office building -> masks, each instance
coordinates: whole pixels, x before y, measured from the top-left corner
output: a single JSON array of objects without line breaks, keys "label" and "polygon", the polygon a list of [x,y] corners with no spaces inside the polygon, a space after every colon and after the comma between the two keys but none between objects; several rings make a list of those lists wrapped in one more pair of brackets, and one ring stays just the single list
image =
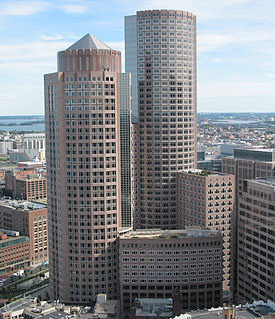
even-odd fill
[{"label": "office building", "polygon": [[45,133],[31,133],[27,134],[24,134],[22,138],[22,148],[18,151],[23,151],[28,157],[31,160],[37,159],[41,160],[45,160]]},{"label": "office building", "polygon": [[269,177],[269,178],[244,181],[243,192],[239,200],[238,244],[238,263],[237,274],[238,278],[237,285],[238,302],[244,303],[256,300],[275,300],[275,269],[274,265],[275,255],[275,177]]},{"label": "office building", "polygon": [[233,287],[234,280],[233,276],[234,270],[234,262],[233,258],[234,254],[234,223],[233,225],[235,210],[235,180],[233,175],[197,170],[182,172],[178,173],[177,197],[178,201],[178,227],[182,228],[195,225],[212,229],[220,230],[223,237],[223,289],[233,291]]},{"label": "office building", "polygon": [[11,191],[12,197],[17,199],[34,200],[39,199],[43,199],[47,197],[47,187],[46,172],[42,170],[28,169],[30,170],[13,170],[7,171],[5,179],[6,183],[6,189]]},{"label": "office building", "polygon": [[[242,197],[244,180],[250,180],[258,178],[264,178],[268,177],[275,176],[275,151],[272,149],[234,149],[234,157],[224,157],[222,160],[222,172],[235,175],[235,183],[236,205],[236,213],[234,219],[234,223],[236,231],[238,227],[240,215],[239,210],[239,199]],[[234,248],[237,253],[239,249],[238,244],[239,243],[238,236],[238,232],[236,233],[235,248]],[[237,257],[238,256],[234,255],[235,263],[235,267],[237,267]],[[238,296],[238,292],[235,290],[235,296]],[[238,288],[238,284],[236,283],[234,288]]]},{"label": "office building", "polygon": [[192,13],[172,10],[149,10],[147,11],[138,11],[135,15],[125,17],[125,38],[126,72],[131,72],[132,78],[132,111],[133,133],[133,177],[134,181],[133,190],[133,216],[135,228],[154,228],[171,229],[176,228],[176,174],[179,170],[196,168],[196,127],[197,123],[196,82],[196,18]]},{"label": "office building", "polygon": [[0,155],[7,155],[9,150],[12,150],[13,148],[13,141],[11,140],[0,140]]},{"label": "office building", "polygon": [[224,157],[222,160],[222,172],[235,175],[236,181],[236,192],[237,198],[242,195],[243,183],[243,179],[254,179],[259,177],[263,177],[275,176],[275,150],[271,149],[234,149],[234,157]]},{"label": "office building", "polygon": [[221,233],[215,230],[203,229],[198,227],[184,230],[143,230],[126,232],[119,237],[120,298],[122,305],[123,318],[129,318],[135,298],[171,298],[175,294],[179,294],[182,309],[195,309],[216,306],[220,305],[222,296],[222,266],[223,244]]},{"label": "office building", "polygon": [[24,151],[25,150],[16,149],[12,149],[14,150],[9,150],[8,152],[10,163],[16,164],[16,163],[25,161],[29,161],[30,159]]},{"label": "office building", "polygon": [[222,161],[221,159],[213,158],[215,159],[207,158],[204,160],[198,160],[197,163],[197,168],[202,170],[206,170],[220,172],[222,171]]},{"label": "office building", "polygon": [[9,229],[15,231],[19,231],[21,235],[27,236],[29,239],[29,258],[31,266],[35,266],[48,261],[48,222],[47,209],[46,205],[28,201],[6,200],[0,200],[0,224],[2,228]]},{"label": "office building", "polygon": [[246,144],[237,144],[231,143],[233,144],[225,143],[220,145],[220,158],[231,156],[235,155],[234,154],[234,150],[237,149],[245,149],[247,148]]},{"label": "office building", "polygon": [[120,136],[121,158],[121,223],[122,227],[127,227],[132,225],[131,202],[131,136],[131,73],[120,73],[120,83],[119,87],[120,89]]},{"label": "office building", "polygon": [[98,293],[105,293],[110,300],[115,298],[118,293],[118,279],[117,268],[118,251],[116,245],[116,239],[121,222],[120,218],[121,214],[120,193],[121,186],[120,149],[120,130],[119,75],[121,71],[121,53],[112,49],[89,33],[67,49],[58,53],[58,72],[45,75],[45,99],[47,162],[50,262],[50,298],[64,302],[79,304],[89,304],[95,301]]},{"label": "office building", "polygon": [[17,233],[12,236],[7,235],[4,231],[0,231],[0,278],[6,277],[10,275],[17,270],[23,269],[29,267],[29,238],[26,236],[19,236]]}]

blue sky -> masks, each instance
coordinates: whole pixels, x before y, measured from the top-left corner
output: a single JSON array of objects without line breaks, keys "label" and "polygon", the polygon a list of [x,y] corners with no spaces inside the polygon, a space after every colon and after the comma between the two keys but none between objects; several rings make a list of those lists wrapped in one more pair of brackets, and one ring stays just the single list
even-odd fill
[{"label": "blue sky", "polygon": [[275,0],[143,0],[137,1],[127,0],[102,0],[98,1],[84,0],[44,0],[26,1],[0,0],[0,115],[8,115],[43,114],[44,110],[43,101],[43,73],[56,72],[56,52],[66,48],[82,36],[89,32],[115,49],[123,51],[124,31],[123,20],[125,15],[135,14],[136,10],[168,8],[190,11],[197,15],[198,26],[198,112],[275,112]]}]

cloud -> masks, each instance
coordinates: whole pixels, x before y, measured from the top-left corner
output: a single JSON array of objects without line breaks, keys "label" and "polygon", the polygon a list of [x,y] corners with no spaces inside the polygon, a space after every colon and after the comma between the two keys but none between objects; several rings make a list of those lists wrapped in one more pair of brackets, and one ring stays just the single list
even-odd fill
[{"label": "cloud", "polygon": [[236,38],[234,36],[222,34],[200,34],[202,35],[198,35],[198,51],[201,52],[211,52],[227,46],[232,43],[236,42]]},{"label": "cloud", "polygon": [[49,41],[53,41],[65,39],[64,38],[63,36],[58,34],[50,36],[51,35],[42,34],[40,37],[41,40]]},{"label": "cloud", "polygon": [[188,11],[193,13],[198,16],[199,20],[203,21],[211,19],[224,19],[230,16],[239,15],[242,13],[237,10],[250,3],[254,0],[223,0],[219,1],[215,0],[170,0],[168,3],[167,0],[143,0],[137,4],[138,10],[153,9],[174,9]]},{"label": "cloud", "polygon": [[0,45],[0,61],[5,61],[20,60],[29,59],[29,60],[45,58],[52,58],[56,59],[56,52],[66,49],[67,47],[71,45],[71,41],[52,41],[48,42],[44,41],[35,41],[33,42],[29,42],[18,44],[8,44]]},{"label": "cloud", "polygon": [[75,4],[64,4],[66,5],[62,6],[62,9],[65,13],[70,14],[80,14],[84,13],[88,11],[88,8],[83,5]]},{"label": "cloud", "polygon": [[50,5],[48,2],[44,1],[5,1],[0,4],[0,16],[5,16],[12,15],[10,16],[25,15],[30,15],[46,11],[49,9]]},{"label": "cloud", "polygon": [[110,47],[115,50],[118,50],[123,52],[124,50],[124,41],[114,41],[112,42],[106,42],[106,44]]},{"label": "cloud", "polygon": [[264,73],[264,75],[270,78],[275,79],[275,73]]},{"label": "cloud", "polygon": [[240,97],[257,97],[266,96],[264,97],[270,96],[274,97],[275,95],[274,86],[275,88],[275,82],[273,81],[266,82],[250,81],[246,81],[242,81],[226,82],[218,82],[214,84],[209,84],[201,83],[198,88],[198,94],[200,98],[222,98],[227,99],[225,98]]}]

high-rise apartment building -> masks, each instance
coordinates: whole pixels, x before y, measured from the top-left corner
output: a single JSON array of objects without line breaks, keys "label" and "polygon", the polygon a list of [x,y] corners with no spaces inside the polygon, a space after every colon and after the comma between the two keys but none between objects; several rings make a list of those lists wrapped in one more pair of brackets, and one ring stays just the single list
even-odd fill
[{"label": "high-rise apartment building", "polygon": [[121,158],[121,223],[122,227],[128,227],[132,225],[131,202],[131,136],[131,73],[120,73],[120,86],[119,84],[120,91],[120,136]]},{"label": "high-rise apartment building", "polygon": [[136,298],[172,298],[175,294],[179,296],[180,309],[188,310],[208,307],[219,306],[222,298],[222,268],[223,242],[221,233],[216,230],[202,229],[198,227],[191,228],[183,230],[140,230],[124,233],[119,236],[120,299],[122,305],[121,310],[124,318],[132,318],[130,314]]},{"label": "high-rise apartment building", "polygon": [[244,181],[242,197],[240,196],[239,205],[238,239],[237,292],[238,302],[250,302],[256,300],[275,300],[275,269],[274,265],[275,255],[275,178],[269,177],[269,178]]},{"label": "high-rise apartment building", "polygon": [[67,49],[58,53],[58,72],[45,75],[46,148],[47,152],[49,228],[50,262],[50,286],[51,298],[58,299],[63,302],[88,304],[95,301],[97,293],[106,293],[109,298],[117,297],[118,289],[117,259],[118,255],[116,244],[118,229],[121,223],[120,216],[121,209],[120,198],[120,130],[119,75],[121,71],[121,53],[112,49],[89,33]]},{"label": "high-rise apartment building", "polygon": [[233,282],[234,262],[233,258],[234,254],[234,223],[233,225],[235,210],[235,180],[233,175],[197,170],[178,173],[177,197],[178,201],[178,227],[182,228],[195,225],[209,228],[215,230],[220,230],[223,237],[223,289],[228,290],[232,290]]},{"label": "high-rise apartment building", "polygon": [[132,78],[132,93],[133,151],[133,170],[134,176],[133,195],[133,215],[135,228],[157,228],[169,229],[176,228],[176,173],[181,170],[196,168],[196,114],[197,110],[196,95],[196,18],[192,13],[172,10],[149,10],[147,11],[138,11],[136,15],[125,17],[126,72],[131,72]]}]

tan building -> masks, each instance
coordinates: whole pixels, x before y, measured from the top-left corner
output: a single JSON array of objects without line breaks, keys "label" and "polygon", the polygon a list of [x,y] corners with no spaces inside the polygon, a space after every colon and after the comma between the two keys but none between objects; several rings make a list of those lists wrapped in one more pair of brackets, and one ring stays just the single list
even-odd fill
[{"label": "tan building", "polygon": [[[275,150],[271,149],[234,149],[234,157],[224,157],[222,160],[222,172],[235,175],[235,183],[236,205],[236,213],[234,219],[235,228],[237,231],[240,216],[239,211],[239,199],[241,198],[243,191],[243,186],[244,180],[259,178],[264,178],[272,176],[275,176]],[[235,246],[235,250],[236,254],[239,251],[238,244],[239,241],[236,235]],[[235,296],[238,296],[238,291],[235,290]],[[235,253],[234,258],[237,262],[237,256]],[[238,288],[238,284],[236,284],[234,288]]]},{"label": "tan building", "polygon": [[5,181],[6,171],[6,169],[2,168],[0,170],[0,179],[1,183],[3,181]]},{"label": "tan building", "polygon": [[236,176],[236,191],[237,199],[242,195],[243,183],[244,179],[253,179],[261,177],[265,178],[266,177],[275,176],[275,150],[271,149],[234,149],[234,157],[224,157],[222,160],[222,169],[223,173],[232,174]]},{"label": "tan building", "polygon": [[58,53],[58,72],[45,75],[46,152],[47,164],[50,256],[50,286],[51,298],[62,302],[88,304],[94,302],[98,293],[105,293],[109,299],[115,299],[118,293],[118,273],[116,239],[121,222],[120,169],[120,112],[119,89],[119,75],[121,71],[121,53],[112,49],[92,35],[88,34],[67,49]]},{"label": "tan building", "polygon": [[184,230],[149,230],[131,231],[120,235],[119,240],[120,294],[120,299],[122,304],[121,311],[125,318],[129,318],[133,303],[136,298],[171,298],[175,294],[179,294],[181,302],[182,309],[195,309],[216,306],[220,305],[222,296],[222,251],[223,243],[221,233],[215,230],[202,229],[198,228],[192,228]]},{"label": "tan building", "polygon": [[172,10],[148,10],[139,11],[134,15],[125,17],[125,34],[126,72],[131,72],[133,93],[132,100],[132,120],[135,127],[133,131],[137,136],[132,137],[135,144],[133,150],[134,181],[133,190],[133,213],[134,225],[136,229],[154,228],[171,229],[176,228],[176,174],[179,170],[196,168],[197,95],[196,64],[196,16],[188,12]]},{"label": "tan building", "polygon": [[0,222],[1,228],[19,231],[20,235],[29,236],[30,261],[30,265],[32,266],[40,264],[44,262],[48,262],[48,225],[47,210],[46,205],[34,203],[34,202],[10,200],[0,200]]},{"label": "tan building", "polygon": [[12,197],[18,199],[32,200],[39,199],[43,199],[47,197],[47,186],[46,173],[42,170],[29,169],[27,170],[11,170],[6,172],[5,183],[6,181],[6,188],[12,192]]},{"label": "tan building", "polygon": [[28,267],[30,262],[29,259],[29,238],[26,236],[19,236],[13,237],[8,235],[2,231],[0,231],[0,278],[3,278],[9,276],[17,270],[23,269]]},{"label": "tan building", "polygon": [[232,256],[234,256],[234,229],[235,193],[235,179],[233,175],[197,170],[182,172],[178,173],[177,179],[178,219],[178,227],[181,228],[188,226],[196,225],[213,229],[220,230],[223,236],[223,288],[226,290],[232,290],[233,283],[234,263]]},{"label": "tan building", "polygon": [[238,245],[238,265],[237,272],[238,278],[237,282],[238,302],[250,302],[256,300],[275,300],[275,268],[274,264],[275,256],[275,177],[265,179],[249,180],[245,181],[243,187],[243,193],[239,201]]},{"label": "tan building", "polygon": [[106,294],[100,294],[98,295],[97,296],[97,300],[94,308],[94,312],[92,316],[92,318],[97,319],[120,319],[120,304],[119,300],[108,300]]}]

